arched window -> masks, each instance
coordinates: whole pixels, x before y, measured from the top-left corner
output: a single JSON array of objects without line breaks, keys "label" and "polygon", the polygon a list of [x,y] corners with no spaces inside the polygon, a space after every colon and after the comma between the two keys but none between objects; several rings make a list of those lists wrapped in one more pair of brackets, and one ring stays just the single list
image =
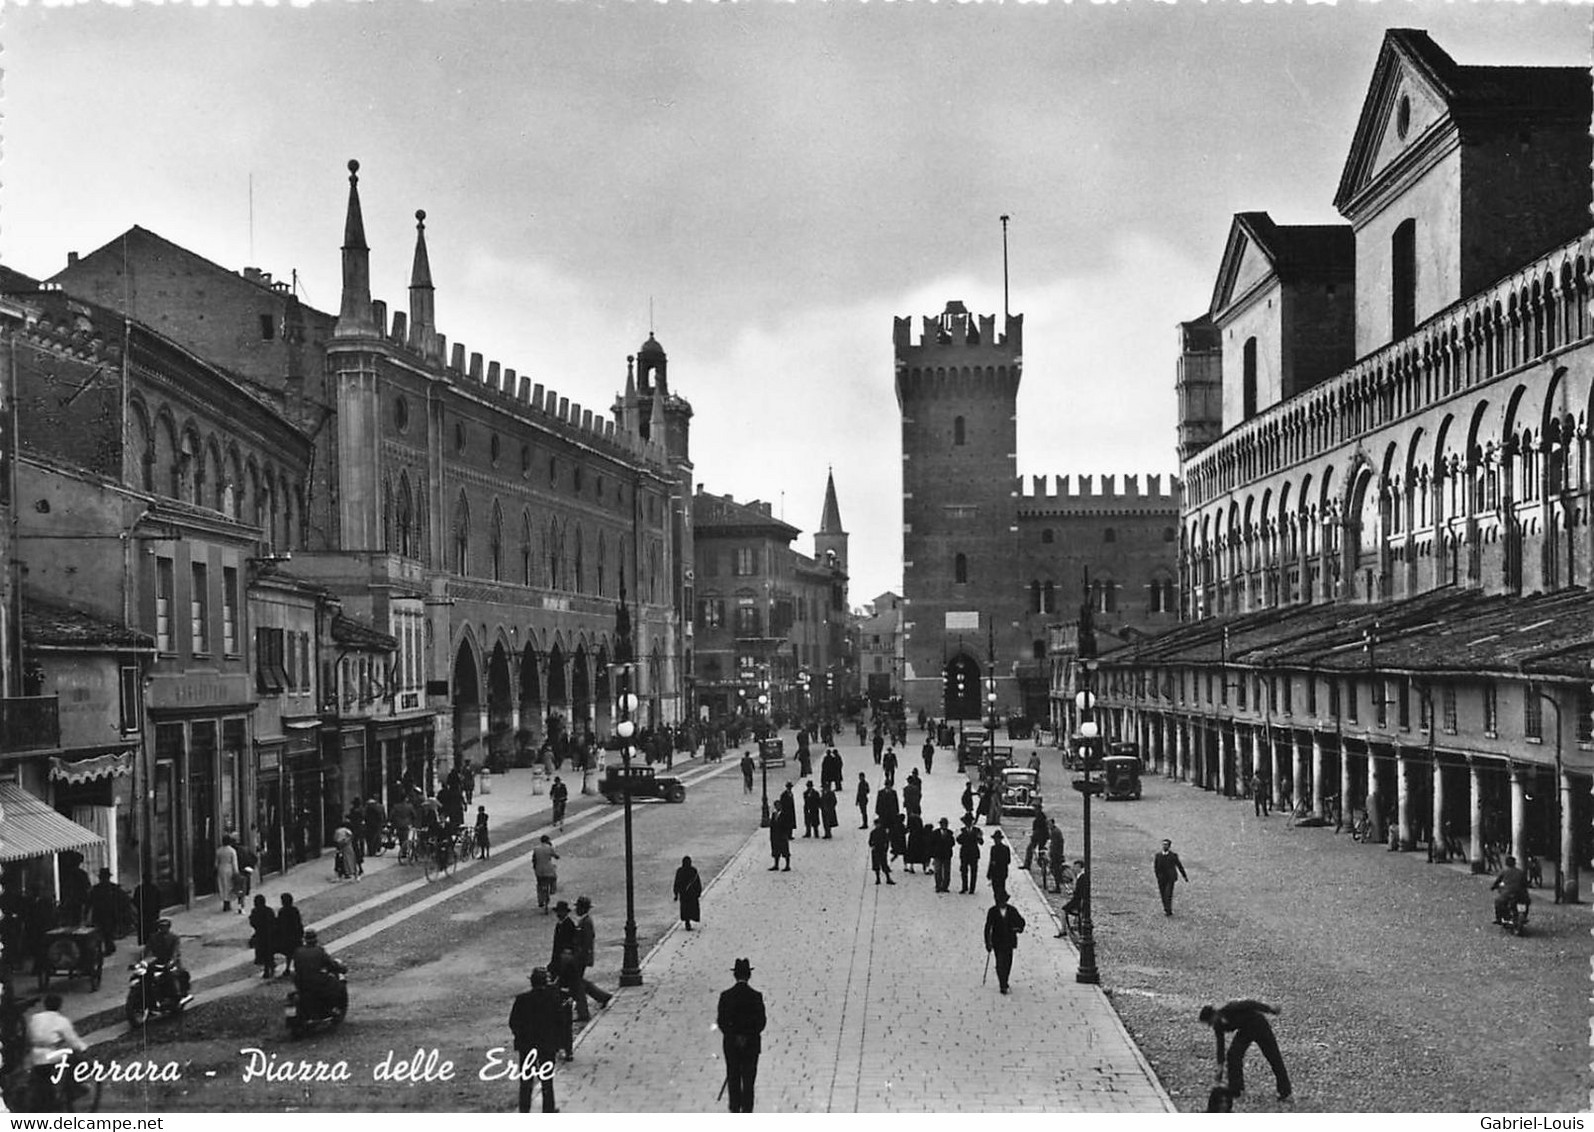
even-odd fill
[{"label": "arched window", "polygon": [[1052,544],[1054,541],[1054,531],[1050,528],[1046,528],[1041,531],[1041,536],[1040,541],[1044,544]]},{"label": "arched window", "polygon": [[583,532],[578,524],[575,539],[573,585],[573,589],[578,593],[584,592],[584,576],[585,572]]},{"label": "arched window", "polygon": [[495,500],[491,522],[489,549],[490,557],[491,577],[495,581],[502,581],[502,531],[503,519],[500,506]]},{"label": "arched window", "polygon": [[1030,602],[1030,611],[1033,613],[1038,613],[1042,611],[1042,596],[1041,585],[1038,580],[1032,580],[1030,588],[1031,593]]},{"label": "arched window", "polygon": [[522,529],[520,547],[521,584],[527,586],[532,585],[532,572],[533,566],[531,529],[528,515],[523,514]]},{"label": "arched window", "polygon": [[960,553],[955,556],[954,563],[954,581],[958,584],[966,584],[968,581],[968,575],[967,560],[964,554]]},{"label": "arched window", "polygon": [[1116,530],[1110,527],[1105,529],[1103,538],[1105,543],[1116,543]]},{"label": "arched window", "polygon": [[957,416],[954,420],[953,425],[953,443],[957,446],[963,446],[966,442],[966,437],[965,418],[961,416]]},{"label": "arched window", "polygon": [[1411,334],[1415,326],[1417,269],[1415,246],[1415,219],[1409,217],[1396,227],[1391,238],[1391,340],[1397,340]]},{"label": "arched window", "polygon": [[384,478],[382,491],[381,534],[383,551],[391,554],[395,550],[394,535],[394,499],[391,481]]},{"label": "arched window", "polygon": [[[597,548],[596,579],[596,591],[599,596],[604,596],[606,592],[606,569],[607,547],[605,535],[601,531],[598,537]],[[599,482],[601,492],[601,476]]]},{"label": "arched window", "polygon": [[548,570],[547,583],[549,587],[557,589],[559,585],[559,560],[560,556],[559,533],[557,519],[550,520],[547,548],[548,556]]},{"label": "arched window", "polygon": [[1253,336],[1244,343],[1242,358],[1242,419],[1248,419],[1256,415],[1258,402],[1257,339]]},{"label": "arched window", "polygon": [[411,491],[407,472],[401,472],[396,509],[396,550],[399,555],[406,557],[415,557],[414,548],[414,518]]},{"label": "arched window", "polygon": [[1056,612],[1056,604],[1055,583],[1047,580],[1042,586],[1041,601],[1041,613],[1051,614]]}]

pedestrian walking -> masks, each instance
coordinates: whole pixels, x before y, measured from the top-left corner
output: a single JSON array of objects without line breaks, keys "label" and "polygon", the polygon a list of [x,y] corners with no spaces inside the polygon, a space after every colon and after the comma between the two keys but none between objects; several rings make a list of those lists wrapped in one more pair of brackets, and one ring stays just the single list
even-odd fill
[{"label": "pedestrian walking", "polygon": [[1014,953],[1018,944],[1018,935],[1024,931],[1026,922],[1020,913],[1009,905],[1006,890],[997,890],[994,894],[994,904],[988,912],[984,928],[984,941],[987,952],[994,956],[1000,994],[1008,994]]},{"label": "pedestrian walking", "polygon": [[790,845],[791,831],[788,829],[781,804],[778,798],[769,828],[770,849],[772,857],[772,864],[769,871],[780,871],[784,860],[786,872],[790,870]]},{"label": "pedestrian walking", "polygon": [[342,879],[356,880],[360,879],[361,869],[355,850],[355,838],[352,830],[346,825],[340,825],[334,830],[333,839],[336,855],[336,870]]},{"label": "pedestrian walking", "polygon": [[966,782],[960,801],[966,816],[973,817],[975,804],[973,788],[972,783]]},{"label": "pedestrian walking", "polygon": [[547,914],[551,897],[557,890],[557,866],[555,862],[561,857],[553,847],[550,837],[545,834],[539,838],[539,843],[533,850],[532,861],[537,890],[537,906]]},{"label": "pedestrian walking", "polygon": [[1251,782],[1252,796],[1255,816],[1268,816],[1271,808],[1269,790],[1269,779],[1259,770],[1252,775]]},{"label": "pedestrian walking", "polygon": [[547,1113],[557,1112],[554,1090],[554,1053],[561,1046],[563,1009],[558,989],[551,985],[547,971],[540,967],[531,971],[529,976],[531,989],[517,996],[512,1005],[509,1024],[517,1057],[518,1105],[520,1112],[529,1114],[533,1089],[540,1082],[542,1095],[542,1112]]},{"label": "pedestrian walking", "polygon": [[926,776],[932,773],[932,769],[935,750],[935,746],[932,738],[927,737],[921,750],[921,754]]},{"label": "pedestrian walking", "polygon": [[1057,932],[1057,938],[1063,938],[1067,935],[1066,924],[1068,918],[1082,916],[1084,907],[1089,900],[1090,888],[1090,880],[1083,860],[1075,860],[1074,865],[1075,879],[1073,893],[1061,909],[1065,922],[1065,930]]},{"label": "pedestrian walking", "polygon": [[585,975],[595,963],[595,926],[590,913],[592,905],[590,898],[582,894],[576,901],[575,909],[578,916],[576,956],[578,968],[574,982],[577,1020],[583,1022],[588,1021],[590,1017],[587,1000],[589,996],[597,1002],[600,1009],[607,1007],[612,999],[612,995],[593,984]]},{"label": "pedestrian walking", "polygon": [[721,994],[718,1005],[716,1024],[722,1034],[726,1071],[726,1090],[729,1095],[729,1112],[753,1113],[756,1077],[761,1047],[761,1035],[768,1023],[763,996],[749,985],[753,969],[748,958],[738,958],[733,965],[734,986]]},{"label": "pedestrian walking", "polygon": [[116,951],[115,943],[122,906],[126,898],[125,892],[112,880],[111,869],[101,866],[98,875],[98,882],[90,889],[87,899],[87,908],[90,924],[98,930],[102,940],[103,954],[112,954]]},{"label": "pedestrian walking", "polygon": [[685,930],[690,931],[694,921],[701,921],[700,900],[703,887],[700,875],[693,865],[691,856],[684,856],[674,878],[673,895],[679,903],[680,918],[685,924]]},{"label": "pedestrian walking", "polygon": [[1154,856],[1153,865],[1161,899],[1166,916],[1173,916],[1173,895],[1176,878],[1183,878],[1187,884],[1189,880],[1178,854],[1172,851],[1172,843],[1170,839],[1163,839],[1161,851]]},{"label": "pedestrian walking", "polygon": [[894,885],[889,863],[889,854],[891,835],[885,819],[877,818],[875,827],[871,832],[868,839],[872,867],[874,872],[876,885],[880,885],[883,874],[886,884]]},{"label": "pedestrian walking", "polygon": [[881,731],[877,728],[874,732],[872,741],[874,761],[876,765],[882,765],[882,754],[884,747],[884,737]]},{"label": "pedestrian walking", "polygon": [[838,826],[837,805],[837,796],[829,781],[824,783],[820,799],[821,818],[824,831],[823,839],[832,839],[832,830]]},{"label": "pedestrian walking", "polygon": [[894,785],[894,778],[898,763],[898,758],[893,748],[887,748],[881,760],[884,776],[885,785],[889,787]]},{"label": "pedestrian walking", "polygon": [[888,784],[883,786],[876,794],[875,809],[875,816],[886,820],[889,827],[901,811],[897,792]]},{"label": "pedestrian walking", "polygon": [[490,849],[489,816],[484,806],[478,806],[475,822],[475,830],[474,837],[477,853],[477,859],[484,860],[489,859]]},{"label": "pedestrian walking", "polygon": [[[1026,871],[1030,869],[1036,850],[1047,848],[1050,834],[1049,822],[1041,805],[1037,802],[1032,820],[1030,837],[1026,849],[1022,868]],[[1046,878],[1043,874],[1042,879],[1043,886]]]},{"label": "pedestrian walking", "polygon": [[930,851],[934,864],[935,892],[940,893],[949,893],[951,863],[956,847],[956,838],[949,826],[949,820],[943,816],[939,821],[938,827],[931,835]]},{"label": "pedestrian walking", "polygon": [[1006,845],[1004,832],[997,828],[992,835],[993,842],[988,859],[987,875],[994,893],[1004,904],[1007,898],[1007,878],[1011,862],[1011,849]]},{"label": "pedestrian walking", "polygon": [[256,894],[254,898],[253,907],[249,916],[249,924],[252,932],[249,942],[254,951],[254,964],[262,968],[262,979],[271,979],[275,973],[276,935],[276,917],[263,894]]},{"label": "pedestrian walking", "polygon": [[552,807],[552,820],[563,830],[568,798],[568,788],[556,774],[549,789],[549,795]]},{"label": "pedestrian walking", "polygon": [[231,901],[234,885],[238,871],[238,859],[230,835],[224,835],[221,844],[216,851],[214,859],[217,887],[221,900],[221,911],[231,911]]},{"label": "pedestrian walking", "polygon": [[366,803],[363,822],[367,839],[367,855],[375,857],[381,849],[384,831],[387,821],[387,812],[376,796],[372,796]]},{"label": "pedestrian walking", "polygon": [[924,873],[929,874],[926,836],[927,832],[922,819],[918,813],[911,813],[906,820],[906,851],[904,855],[905,866],[904,871],[912,875],[915,865],[924,865]]},{"label": "pedestrian walking", "polygon": [[843,760],[838,750],[831,746],[821,762],[821,789],[828,783],[838,792],[842,789],[844,784],[843,773]]},{"label": "pedestrian walking", "polygon": [[902,792],[902,799],[904,811],[908,814],[922,816],[922,780],[919,779],[917,769],[909,773]]},{"label": "pedestrian walking", "polygon": [[810,779],[806,784],[803,801],[804,838],[819,837],[819,832],[821,812],[820,796],[813,783]]},{"label": "pedestrian walking", "polygon": [[888,829],[890,835],[891,855],[892,859],[906,859],[907,849],[907,837],[905,819],[901,813],[895,815],[889,824]]},{"label": "pedestrian walking", "polygon": [[859,810],[861,819],[860,830],[869,829],[869,807],[871,796],[871,790],[865,772],[859,772],[856,796],[856,805]]},{"label": "pedestrian walking", "polygon": [[[1227,1002],[1219,1009],[1209,1005],[1202,1007],[1198,1017],[1200,1021],[1211,1026],[1215,1034],[1218,1070],[1217,1079],[1220,1084],[1224,1082],[1226,1069],[1227,1090],[1231,1098],[1239,1097],[1244,1091],[1243,1063],[1246,1052],[1252,1044],[1257,1045],[1275,1075],[1279,1101],[1289,1101],[1292,1096],[1292,1087],[1275,1035],[1266,1015],[1280,1015],[1278,1009],[1256,1000],[1245,999]],[[1234,1037],[1225,1058],[1225,1033],[1232,1033]]]},{"label": "pedestrian walking", "polygon": [[961,894],[972,894],[977,890],[978,868],[983,840],[983,834],[975,824],[972,815],[965,815],[963,820],[964,828],[955,838],[959,851]]},{"label": "pedestrian walking", "polygon": [[283,977],[289,977],[293,972],[293,957],[299,948],[303,946],[305,932],[301,913],[295,904],[291,893],[282,893],[279,898],[280,906],[276,914],[274,929],[276,954],[284,956]]},{"label": "pedestrian walking", "polygon": [[553,907],[553,912],[556,917],[549,966],[549,971],[557,977],[565,974],[566,956],[573,960],[577,949],[577,926],[570,916],[570,906],[566,900],[558,900]]},{"label": "pedestrian walking", "polygon": [[743,778],[744,788],[744,794],[750,794],[753,790],[753,782],[755,765],[750,752],[744,752],[739,764]]},{"label": "pedestrian walking", "polygon": [[811,750],[806,743],[800,743],[796,756],[800,777],[807,779],[812,775],[812,759]]}]

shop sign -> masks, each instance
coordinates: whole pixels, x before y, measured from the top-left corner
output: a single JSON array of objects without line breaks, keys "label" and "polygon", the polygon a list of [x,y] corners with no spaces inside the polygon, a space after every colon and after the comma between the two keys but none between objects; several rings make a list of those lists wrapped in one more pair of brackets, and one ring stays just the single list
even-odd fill
[{"label": "shop sign", "polygon": [[252,678],[246,673],[227,674],[208,673],[204,674],[158,674],[150,676],[148,682],[148,706],[153,709],[185,710],[210,706],[232,706],[255,703]]}]

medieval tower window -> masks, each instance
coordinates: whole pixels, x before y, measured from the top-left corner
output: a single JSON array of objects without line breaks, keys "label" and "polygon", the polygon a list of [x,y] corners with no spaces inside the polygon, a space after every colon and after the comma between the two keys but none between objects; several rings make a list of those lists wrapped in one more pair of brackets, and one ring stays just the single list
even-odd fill
[{"label": "medieval tower window", "polygon": [[1397,340],[1409,335],[1415,327],[1416,285],[1415,219],[1407,219],[1397,226],[1391,239],[1391,340]]},{"label": "medieval tower window", "polygon": [[1050,528],[1046,528],[1041,531],[1040,541],[1044,544],[1052,544],[1054,541],[1054,531]]},{"label": "medieval tower window", "polygon": [[1258,398],[1257,351],[1257,341],[1254,336],[1246,340],[1243,348],[1242,363],[1243,368],[1242,379],[1242,419],[1248,419],[1256,415]]},{"label": "medieval tower window", "polygon": [[954,581],[958,584],[967,584],[968,580],[968,572],[967,559],[964,554],[960,553],[955,556],[954,563]]},{"label": "medieval tower window", "polygon": [[953,426],[953,441],[955,446],[963,446],[966,442],[966,434],[965,417],[959,416],[954,419]]},{"label": "medieval tower window", "polygon": [[1112,543],[1116,542],[1116,533],[1115,529],[1110,527],[1105,529],[1104,534],[1104,543]]}]

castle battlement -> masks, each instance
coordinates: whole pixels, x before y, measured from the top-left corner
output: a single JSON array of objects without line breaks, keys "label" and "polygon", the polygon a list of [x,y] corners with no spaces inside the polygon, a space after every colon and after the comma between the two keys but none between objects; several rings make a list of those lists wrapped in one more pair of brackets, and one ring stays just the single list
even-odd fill
[{"label": "castle battlement", "polygon": [[998,338],[995,315],[971,315],[960,300],[949,301],[944,312],[936,316],[922,316],[918,342],[913,341],[911,316],[894,318],[894,345],[900,358],[906,351],[980,347],[993,348],[1016,353],[1022,349],[1022,314],[1008,314],[1003,334]]},{"label": "castle battlement", "polygon": [[[1167,476],[1165,489],[1163,475],[1146,475],[1143,491],[1139,474],[1124,474],[1120,490],[1118,475],[1032,476],[1030,489],[1026,490],[1023,476],[1016,481],[1016,492],[1020,507],[1067,507],[1071,505],[1087,506],[1091,510],[1107,508],[1136,508],[1149,511],[1164,510],[1178,511],[1181,497],[1181,484],[1177,476]],[[1048,491],[1048,480],[1055,482],[1055,491]]]},{"label": "castle battlement", "polygon": [[[372,303],[373,319],[389,349],[408,355],[416,364],[442,373],[456,385],[495,396],[505,410],[580,443],[610,447],[629,457],[662,455],[663,445],[647,441],[618,425],[616,420],[588,409],[495,361],[489,361],[460,342],[450,344],[442,333],[431,334],[431,342],[422,341],[420,333],[411,333],[406,312],[395,312],[389,324],[387,303],[376,299]],[[681,398],[670,398],[680,404],[666,406],[690,414],[690,406]]]}]

